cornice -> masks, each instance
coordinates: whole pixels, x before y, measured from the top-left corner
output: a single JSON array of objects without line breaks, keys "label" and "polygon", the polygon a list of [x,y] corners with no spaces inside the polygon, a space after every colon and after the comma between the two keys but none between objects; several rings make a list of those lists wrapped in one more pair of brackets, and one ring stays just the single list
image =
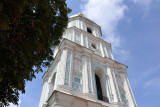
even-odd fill
[{"label": "cornice", "polygon": [[107,57],[105,57],[99,56],[99,55],[94,53],[94,51],[88,48],[82,46],[78,44],[67,39],[63,39],[64,44],[66,44],[70,47],[74,48],[74,50],[75,50],[80,53],[81,53],[82,56],[85,56],[90,57],[95,60],[101,61],[102,63],[107,64],[115,69],[121,70],[125,70],[125,72],[128,67],[125,65],[118,62]]}]

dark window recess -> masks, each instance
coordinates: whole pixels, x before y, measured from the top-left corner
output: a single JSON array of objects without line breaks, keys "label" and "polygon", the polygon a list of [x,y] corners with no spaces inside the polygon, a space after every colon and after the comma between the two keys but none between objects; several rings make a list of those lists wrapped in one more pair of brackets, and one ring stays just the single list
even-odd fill
[{"label": "dark window recess", "polygon": [[97,94],[99,100],[102,100],[102,98],[101,95],[102,97],[102,92],[101,85],[99,77],[95,74],[96,80],[96,82]]},{"label": "dark window recess", "polygon": [[96,45],[93,43],[90,45],[95,49],[96,49]]},{"label": "dark window recess", "polygon": [[99,77],[95,74],[96,82],[97,93],[98,99],[106,102],[109,102],[108,97],[103,96],[102,92],[101,85]]},{"label": "dark window recess", "polygon": [[92,30],[89,28],[87,28],[87,32],[92,34]]}]

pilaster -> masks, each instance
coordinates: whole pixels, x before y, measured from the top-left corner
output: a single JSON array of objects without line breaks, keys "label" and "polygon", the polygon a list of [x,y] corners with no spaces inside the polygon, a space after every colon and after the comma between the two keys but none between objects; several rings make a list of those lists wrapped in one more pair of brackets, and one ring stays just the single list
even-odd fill
[{"label": "pilaster", "polygon": [[132,90],[130,86],[130,84],[128,80],[127,74],[125,73],[122,74],[122,75],[124,79],[124,88],[126,92],[126,96],[128,100],[128,104],[129,102],[128,106],[131,107],[137,107],[137,105],[133,94]]}]

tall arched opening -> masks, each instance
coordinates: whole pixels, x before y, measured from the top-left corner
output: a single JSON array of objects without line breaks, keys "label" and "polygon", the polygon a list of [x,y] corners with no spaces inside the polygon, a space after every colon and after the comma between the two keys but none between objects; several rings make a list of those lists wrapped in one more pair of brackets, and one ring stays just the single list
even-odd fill
[{"label": "tall arched opening", "polygon": [[101,101],[109,102],[107,95],[107,88],[105,87],[107,87],[106,83],[107,85],[104,72],[100,69],[98,68],[96,68],[95,71],[95,81],[97,92],[97,96],[98,100],[103,100]]}]

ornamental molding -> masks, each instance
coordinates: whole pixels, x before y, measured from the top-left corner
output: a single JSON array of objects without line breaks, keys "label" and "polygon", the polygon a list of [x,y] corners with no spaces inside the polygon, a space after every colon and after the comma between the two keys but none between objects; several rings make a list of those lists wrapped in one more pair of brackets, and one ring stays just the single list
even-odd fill
[{"label": "ornamental molding", "polygon": [[71,65],[71,54],[73,54],[69,51],[68,50],[67,55],[66,65],[65,74],[65,78],[64,85],[69,86],[70,86],[70,79]]},{"label": "ornamental molding", "polygon": [[56,68],[57,66],[57,65],[61,59],[62,50],[59,50],[59,51],[55,57],[54,59],[55,59],[53,63],[51,64],[49,68],[44,74],[42,78],[45,79],[43,78],[48,78],[49,76],[52,72],[52,70]]},{"label": "ornamental molding", "polygon": [[86,53],[81,53],[82,58],[84,58],[91,59],[91,55],[90,55]]},{"label": "ornamental molding", "polygon": [[64,43],[63,49],[65,50],[74,51],[74,48],[71,47],[65,44]]},{"label": "ornamental molding", "polygon": [[93,71],[97,68],[101,69],[104,73],[105,75],[106,73],[106,68],[105,64],[102,64],[96,61],[92,60],[91,65],[92,63],[92,69]]},{"label": "ornamental molding", "polygon": [[74,58],[80,61],[82,60],[81,54],[77,52],[74,52]]},{"label": "ornamental molding", "polygon": [[67,45],[65,44],[69,45],[66,47],[70,47],[74,52],[75,50],[78,51],[80,54],[81,52],[82,58],[85,54],[85,56],[88,56],[94,59],[95,60],[97,60],[103,63],[108,63],[114,67],[112,68],[119,69],[127,69],[127,66],[124,65],[116,61],[109,58],[100,56],[94,53],[95,52],[90,49],[86,48],[71,41],[67,39],[63,39],[62,43],[64,44],[62,45]]}]

